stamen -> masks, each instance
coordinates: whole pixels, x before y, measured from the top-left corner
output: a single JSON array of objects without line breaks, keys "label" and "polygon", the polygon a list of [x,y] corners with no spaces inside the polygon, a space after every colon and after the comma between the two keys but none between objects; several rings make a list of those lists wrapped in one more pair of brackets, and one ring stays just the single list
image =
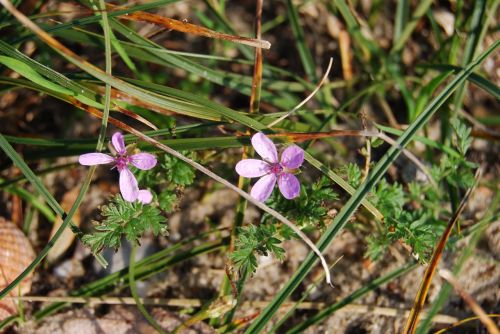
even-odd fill
[{"label": "stamen", "polygon": [[283,171],[283,167],[278,163],[276,163],[271,166],[271,173],[278,175]]}]

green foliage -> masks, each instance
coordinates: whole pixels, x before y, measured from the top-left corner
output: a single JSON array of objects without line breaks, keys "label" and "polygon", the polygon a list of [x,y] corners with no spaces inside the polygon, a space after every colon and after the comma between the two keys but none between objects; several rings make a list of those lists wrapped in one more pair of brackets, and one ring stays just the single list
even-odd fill
[{"label": "green foliage", "polygon": [[[266,214],[262,218],[262,222],[258,226],[252,225],[237,229],[239,233],[236,243],[236,250],[230,256],[238,268],[247,270],[250,274],[256,271],[257,265],[257,260],[256,255],[266,255],[271,254],[280,260],[284,260],[285,254],[284,249],[279,246],[282,240],[289,240],[297,237],[292,229],[284,225],[277,225],[272,216]],[[328,214],[328,207],[331,201],[338,199],[338,195],[332,190],[332,186],[330,182],[326,177],[322,177],[319,181],[309,185],[301,185],[301,195],[296,199],[292,200],[285,199],[277,189],[266,203],[267,204],[287,216],[292,218],[295,223],[302,228],[323,228],[327,219],[331,218]]]},{"label": "green foliage", "polygon": [[272,254],[281,261],[285,259],[285,253],[284,249],[280,247],[281,241],[279,234],[274,224],[261,224],[257,226],[251,225],[238,229],[239,235],[236,245],[236,249],[230,256],[237,268],[246,270],[249,274],[255,272],[258,264],[256,255],[261,255],[265,256]]},{"label": "green foliage", "polygon": [[[447,210],[450,199],[448,192],[441,188],[437,188],[428,183],[414,181],[408,184],[406,192],[402,185],[395,183],[390,185],[383,179],[377,186],[373,194],[375,205],[386,217],[379,233],[369,237],[367,255],[374,259],[379,258],[388,246],[395,242],[402,242],[411,248],[413,253],[420,261],[425,262],[429,259],[436,241],[443,231],[446,221],[445,217],[449,217],[451,213]],[[443,181],[459,189],[465,189],[471,187],[474,182],[474,169],[477,165],[467,160],[465,155],[471,144],[470,129],[458,120],[452,122],[455,136],[455,147],[460,152],[460,156],[445,154],[439,159],[438,163],[431,166],[431,176],[440,183]]]},{"label": "green foliage", "polygon": [[[272,196],[266,204],[287,216],[292,218],[297,225],[304,228],[310,227],[321,228],[325,227],[325,220],[329,218],[328,213],[328,207],[331,202],[338,199],[338,195],[333,191],[331,181],[325,177],[321,177],[318,181],[310,185],[306,184],[301,184],[301,193],[299,197],[293,200],[288,200],[284,198],[278,190],[274,191]],[[283,227],[283,237],[289,240],[288,233],[294,233]],[[263,221],[273,220],[271,216],[267,214],[263,216]]]},{"label": "green foliage", "polygon": [[474,182],[474,174],[473,170],[478,166],[474,163],[467,160],[466,155],[469,148],[472,142],[472,139],[470,135],[471,129],[457,119],[453,119],[451,123],[454,130],[454,145],[461,156],[445,155],[441,158],[439,165],[433,167],[432,173],[439,179],[445,179],[447,183],[457,188],[468,188],[472,186]]},{"label": "green foliage", "polygon": [[174,193],[168,191],[164,191],[158,196],[159,206],[163,211],[168,212],[172,212],[177,204],[178,198]]},{"label": "green foliage", "polygon": [[143,234],[150,230],[154,235],[167,235],[166,219],[162,214],[172,212],[176,207],[182,193],[176,189],[191,184],[194,179],[194,170],[188,165],[168,155],[158,157],[159,162],[156,167],[150,170],[139,172],[141,183],[149,189],[154,189],[158,194],[153,202],[147,205],[143,205],[138,202],[131,203],[123,200],[119,194],[113,197],[108,204],[102,207],[100,213],[103,220],[94,222],[95,229],[93,233],[85,235],[82,239],[85,245],[89,246],[93,253],[99,253],[106,247],[119,249],[123,237],[134,243],[138,243]]},{"label": "green foliage", "polygon": [[153,204],[143,205],[138,202],[129,202],[124,200],[120,195],[115,195],[107,205],[101,207],[101,215],[103,219],[100,222],[94,221],[95,233],[82,236],[82,240],[86,246],[89,246],[94,254],[100,253],[103,249],[108,247],[117,250],[121,243],[121,239],[124,237],[132,243],[138,244],[141,237],[146,231],[151,231],[155,236],[168,234],[166,222],[166,218],[161,215],[161,211]]},{"label": "green foliage", "polygon": [[447,182],[457,188],[467,188],[473,185],[474,179],[473,169],[478,166],[474,163],[467,161],[464,157],[457,158],[449,156],[444,156],[441,160],[439,165],[434,167],[433,173],[438,175],[442,178],[445,178]]},{"label": "green foliage", "polygon": [[412,183],[410,187],[411,191],[407,194],[399,183],[390,184],[385,180],[381,180],[377,186],[374,194],[376,199],[377,206],[385,216],[381,234],[373,235],[369,237],[367,255],[373,259],[378,259],[385,251],[388,246],[395,242],[401,242],[410,247],[415,257],[425,263],[431,256],[435,241],[443,230],[445,223],[437,218],[435,214],[434,201],[429,201],[429,197],[433,197],[436,193],[428,186],[424,186],[418,183]]},{"label": "green foliage", "polygon": [[355,188],[356,188],[360,185],[362,178],[362,174],[360,169],[358,165],[350,162],[351,163],[348,163],[346,167],[347,177],[348,183]]},{"label": "green foliage", "polygon": [[454,130],[456,138],[456,146],[460,153],[465,156],[472,142],[471,133],[471,128],[462,123],[457,117],[450,122]]},{"label": "green foliage", "polygon": [[168,181],[175,183],[179,185],[188,185],[192,183],[194,179],[195,175],[195,171],[191,166],[180,160],[174,157],[168,155],[164,155],[164,161],[162,164],[162,168],[167,172],[166,176]]}]

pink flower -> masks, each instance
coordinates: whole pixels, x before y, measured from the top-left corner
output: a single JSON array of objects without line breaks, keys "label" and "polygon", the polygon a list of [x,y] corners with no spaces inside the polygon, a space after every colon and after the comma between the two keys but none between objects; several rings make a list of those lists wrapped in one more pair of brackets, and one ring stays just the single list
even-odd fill
[{"label": "pink flower", "polygon": [[90,153],[84,154],[79,157],[79,163],[87,166],[113,163],[119,173],[119,183],[121,195],[126,201],[133,202],[137,200],[144,204],[150,203],[152,199],[152,193],[148,190],[139,190],[137,181],[133,173],[129,170],[128,165],[131,164],[137,168],[143,170],[149,170],[156,166],[157,160],[154,155],[147,153],[140,153],[132,155],[128,155],[125,147],[124,136],[119,132],[115,132],[112,137],[112,142],[117,154],[115,157],[101,153]]},{"label": "pink flower", "polygon": [[246,159],[239,161],[235,168],[237,173],[242,176],[250,178],[261,177],[254,185],[251,190],[251,196],[262,202],[266,201],[270,196],[277,181],[281,193],[287,199],[292,199],[298,196],[300,192],[300,184],[297,178],[291,172],[302,165],[304,158],[304,151],[299,147],[295,145],[288,146],[282,153],[281,160],[278,160],[278,156],[276,147],[272,141],[262,133],[258,132],[251,139],[252,145],[257,153],[263,158],[263,160],[251,159]]}]

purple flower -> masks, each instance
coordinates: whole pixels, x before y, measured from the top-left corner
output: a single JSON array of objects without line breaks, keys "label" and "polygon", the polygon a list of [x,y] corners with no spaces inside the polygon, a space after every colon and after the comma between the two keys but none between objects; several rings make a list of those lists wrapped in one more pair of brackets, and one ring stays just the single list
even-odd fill
[{"label": "purple flower", "polygon": [[148,190],[146,189],[142,189],[144,190],[139,190],[137,200],[143,204],[148,204],[152,201],[153,197],[152,193]]},{"label": "purple flower", "polygon": [[152,193],[148,190],[139,190],[137,181],[133,173],[129,170],[128,165],[131,164],[137,168],[143,170],[148,170],[156,166],[157,160],[154,155],[147,153],[140,153],[132,155],[128,155],[125,145],[124,136],[119,132],[115,132],[112,137],[112,144],[117,153],[115,157],[101,153],[90,153],[84,154],[79,157],[79,163],[87,166],[113,163],[120,175],[119,178],[119,184],[121,195],[126,201],[133,202],[137,200],[144,204],[150,203],[152,199]]},{"label": "purple flower", "polygon": [[246,159],[239,161],[235,168],[237,173],[242,176],[250,178],[261,177],[254,185],[251,190],[251,196],[259,201],[263,202],[267,200],[271,194],[277,181],[281,193],[287,199],[292,199],[298,196],[300,192],[300,184],[297,178],[291,172],[302,165],[304,158],[304,151],[299,147],[295,145],[288,146],[282,153],[281,160],[278,160],[278,156],[276,147],[272,141],[262,133],[258,132],[251,139],[252,145],[257,153],[263,158],[263,160],[251,159]]}]

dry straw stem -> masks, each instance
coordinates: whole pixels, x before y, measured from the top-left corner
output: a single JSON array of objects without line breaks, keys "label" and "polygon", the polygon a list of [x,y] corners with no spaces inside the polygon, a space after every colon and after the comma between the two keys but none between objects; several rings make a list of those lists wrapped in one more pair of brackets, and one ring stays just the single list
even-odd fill
[{"label": "dry straw stem", "polygon": [[[262,57],[262,48],[256,48],[254,55],[255,56],[254,63],[252,83],[252,89],[250,99],[250,113],[258,112],[259,108],[262,77],[263,66]],[[260,40],[262,35],[261,27],[262,19],[262,14],[263,0],[257,0],[256,3],[255,33],[256,38]]]},{"label": "dry straw stem", "polygon": [[350,42],[350,37],[348,32],[342,29],[339,34],[339,43],[340,51],[343,76],[346,81],[351,81],[353,77],[352,64],[352,60]]},{"label": "dry straw stem", "polygon": [[[337,130],[338,132],[337,136],[342,136],[342,131],[346,136],[351,135],[355,136],[374,137],[379,138],[392,146],[396,146],[409,159],[424,173],[431,184],[436,188],[438,187],[436,182],[432,177],[428,169],[421,163],[417,157],[413,155],[410,151],[397,145],[396,141],[389,137],[384,133],[380,131],[363,131],[353,130],[348,134],[349,130]],[[314,90],[301,102],[291,110],[268,125],[267,127],[271,128],[288,117],[308,102],[316,94],[327,79],[333,63],[333,58],[330,58],[329,63],[324,75]],[[323,138],[330,137],[328,134],[333,132],[325,132]],[[314,138],[310,138],[306,140],[313,139]]]},{"label": "dry straw stem", "polygon": [[[462,325],[472,321],[478,320],[480,318],[477,316],[472,317],[466,318],[456,322],[451,325],[440,330],[434,333],[435,334],[442,334],[454,328],[456,328]],[[500,314],[487,314],[488,317],[493,318],[499,318],[500,316]]]},{"label": "dry straw stem", "polygon": [[429,288],[447,242],[455,224],[458,220],[471,194],[475,188],[481,175],[481,167],[476,172],[475,177],[476,181],[472,188],[468,189],[456,211],[450,219],[447,226],[440,239],[438,244],[433,253],[432,258],[424,274],[424,276],[414,301],[414,304],[408,317],[403,333],[406,334],[411,334],[415,333],[422,312]]},{"label": "dry straw stem", "polygon": [[[234,191],[262,210],[268,213],[292,229],[312,250],[319,258],[324,269],[327,284],[333,287],[330,274],[327,263],[322,254],[312,241],[295,225],[281,214],[262,203],[256,200],[248,194],[200,164],[190,159],[169,147],[161,143],[154,139],[143,134],[139,131],[120,122],[123,129],[132,134],[175,157],[183,161],[220,183]],[[70,61],[83,70],[92,75],[87,68],[91,68],[95,72],[99,73],[99,76],[109,78],[119,82],[124,85],[129,85],[118,79],[108,75],[102,70],[87,62],[44,31],[27,17],[16,9],[9,0],[0,0],[1,4],[24,25],[31,30],[43,41],[66,57]]]},{"label": "dry straw stem", "polygon": [[330,58],[330,60],[326,71],[324,75],[314,90],[301,102],[291,110],[276,120],[270,123],[270,124],[266,127],[271,128],[280,122],[288,117],[293,113],[299,109],[311,99],[316,94],[327,79],[333,64],[333,58]]},{"label": "dry straw stem", "polygon": [[158,130],[158,127],[157,127],[152,123],[146,119],[139,115],[129,110],[119,106],[115,104],[115,105],[113,109],[131,118],[140,122],[145,125],[154,130]]},{"label": "dry straw stem", "polygon": [[397,142],[383,132],[378,130],[374,131],[366,130],[332,130],[327,132],[305,133],[291,133],[271,134],[267,135],[271,138],[285,137],[289,140],[296,142],[324,138],[348,136],[361,137],[371,137],[380,139],[402,151],[403,154],[410,160],[424,173],[431,184],[436,188],[439,187],[429,171],[425,166],[413,153],[397,144]]},{"label": "dry straw stem", "polygon": [[[127,15],[118,16],[122,19],[145,22],[161,26],[167,29],[206,37],[225,40],[258,48],[270,49],[271,43],[260,38],[256,39],[232,35],[218,32],[193,24],[186,22],[164,17],[159,15],[141,11],[125,14]],[[106,7],[112,10],[122,8],[108,3]]]},{"label": "dry straw stem", "polygon": [[500,334],[500,332],[498,328],[492,320],[474,299],[461,285],[458,281],[449,270],[441,269],[439,271],[439,275],[451,284],[454,288],[468,305],[471,309],[478,317],[480,321],[484,324],[490,334]]},{"label": "dry straw stem", "polygon": [[417,166],[425,175],[434,188],[438,189],[438,186],[436,182],[432,176],[430,172],[424,164],[420,162],[420,160],[408,150],[398,145],[396,141],[382,132],[379,132],[377,137],[388,143],[393,146],[394,146],[401,150],[403,154]]},{"label": "dry straw stem", "polygon": [[[82,304],[99,305],[103,304],[110,305],[135,305],[136,301],[131,297],[57,297],[35,296],[21,296],[19,297],[9,297],[5,298],[16,301],[31,302],[61,302],[77,304]],[[350,304],[337,311],[338,312],[376,315],[394,317],[401,317],[409,314],[408,310],[395,308],[356,304]],[[199,299],[152,298],[139,298],[144,305],[164,306],[188,308],[201,307],[206,304],[206,301]],[[287,309],[294,306],[299,309],[308,310],[318,310],[323,309],[329,304],[318,302],[301,302],[297,306],[295,302],[286,302],[280,307]],[[437,323],[448,324],[456,323],[459,319],[455,317],[441,314],[439,314],[432,320]],[[249,308],[256,308],[261,309],[267,306],[270,301],[247,301],[242,303],[242,306]]]}]

